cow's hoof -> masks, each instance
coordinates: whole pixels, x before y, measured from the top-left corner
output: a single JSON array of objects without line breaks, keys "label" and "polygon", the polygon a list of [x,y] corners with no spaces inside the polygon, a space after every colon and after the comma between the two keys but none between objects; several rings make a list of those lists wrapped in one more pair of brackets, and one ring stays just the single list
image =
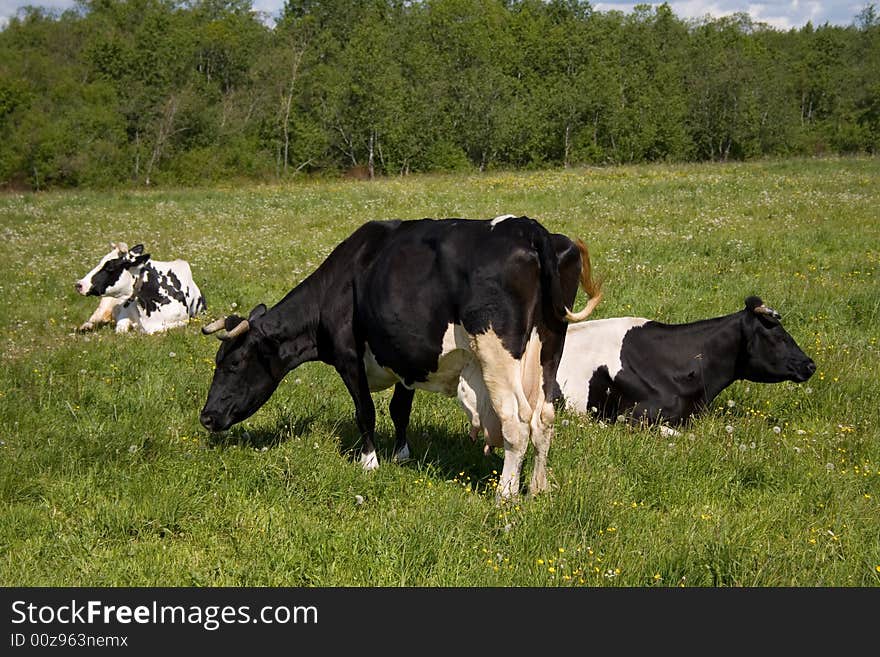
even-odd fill
[{"label": "cow's hoof", "polygon": [[94,329],[94,325],[90,322],[85,322],[87,323],[82,324],[77,330],[82,333],[91,331]]},{"label": "cow's hoof", "polygon": [[369,471],[376,470],[379,466],[377,455],[375,451],[370,452],[362,454],[360,460],[362,467],[365,471]]},{"label": "cow's hoof", "polygon": [[680,432],[672,428],[665,425],[660,425],[660,434],[665,437],[675,437],[682,436]]},{"label": "cow's hoof", "polygon": [[411,459],[411,454],[408,445],[404,445],[404,447],[394,454],[392,458],[394,462],[398,463],[402,463],[407,461]]}]

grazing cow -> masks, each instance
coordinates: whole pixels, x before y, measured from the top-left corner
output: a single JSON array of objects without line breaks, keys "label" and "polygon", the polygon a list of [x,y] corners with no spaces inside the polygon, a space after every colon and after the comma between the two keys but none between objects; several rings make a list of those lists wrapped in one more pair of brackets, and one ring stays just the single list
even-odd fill
[{"label": "grazing cow", "polygon": [[165,262],[152,260],[141,243],[130,249],[125,243],[111,243],[111,251],[101,259],[97,266],[75,283],[76,291],[85,296],[102,296],[99,306],[79,330],[87,331],[105,323],[116,322],[115,331],[119,333],[134,329],[150,334],[185,325],[191,317],[206,309],[205,299],[193,279],[190,265],[184,260]]},{"label": "grazing cow", "polygon": [[[780,315],[755,296],[746,298],[744,310],[728,315],[684,324],[666,324],[642,318],[626,317],[588,321],[569,327],[560,364],[557,371],[558,392],[570,410],[612,421],[623,415],[628,421],[680,425],[692,416],[706,409],[712,400],[734,381],[742,379],[762,383],[775,383],[787,380],[802,382],[810,378],[817,367],[780,323]],[[474,408],[478,402],[478,393],[460,384],[459,399],[475,428],[491,429]],[[668,427],[662,427],[666,433],[676,433]]]},{"label": "grazing cow", "polygon": [[498,498],[517,495],[521,468],[530,438],[537,451],[529,491],[534,494],[546,488],[546,460],[553,429],[554,406],[548,401],[565,338],[567,323],[587,316],[570,312],[579,285],[590,286],[589,260],[581,258],[582,243],[575,244],[563,235],[551,235],[541,224],[527,217],[504,216],[491,220],[441,219],[374,221],[364,224],[334,249],[324,262],[271,309],[258,304],[247,319],[232,315],[202,328],[221,337],[213,379],[199,420],[210,432],[222,431],[250,416],[267,401],[286,374],[304,362],[319,360],[335,367],[354,401],[357,424],[363,440],[360,459],[365,470],[379,467],[374,442],[375,411],[370,392],[395,386],[389,408],[396,434],[394,460],[409,458],[406,430],[416,387],[455,396],[460,374],[465,367],[479,367],[489,400],[501,423],[505,451],[504,464],[497,491]]}]

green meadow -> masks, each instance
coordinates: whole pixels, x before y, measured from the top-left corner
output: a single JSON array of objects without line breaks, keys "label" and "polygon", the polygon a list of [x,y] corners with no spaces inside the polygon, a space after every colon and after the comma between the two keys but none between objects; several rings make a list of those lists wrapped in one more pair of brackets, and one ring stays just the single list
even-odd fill
[{"label": "green meadow", "polygon": [[[0,586],[404,586],[847,587],[880,585],[880,159],[853,158],[436,175],[363,181],[303,179],[283,185],[0,195]],[[565,411],[558,414],[550,455],[550,492],[496,505],[494,493],[503,453],[487,456],[467,438],[468,422],[454,399],[418,391],[409,432],[413,459],[391,464],[390,390],[375,395],[381,468],[366,474],[357,462],[353,404],[333,368],[314,362],[291,372],[264,408],[221,438],[211,438],[197,421],[210,381],[218,341],[198,329],[213,318],[278,301],[361,223],[374,219],[460,216],[483,219],[505,213],[526,214],[588,245],[606,293],[593,318],[636,315],[678,323],[736,312],[751,293],[781,313],[783,324],[819,367],[813,378],[802,384],[735,383],[676,438],[654,429],[600,424]],[[187,259],[208,302],[208,313],[165,335],[115,334],[110,326],[87,335],[75,332],[98,302],[75,294],[73,286],[108,250],[110,240],[144,244],[155,260]]]}]

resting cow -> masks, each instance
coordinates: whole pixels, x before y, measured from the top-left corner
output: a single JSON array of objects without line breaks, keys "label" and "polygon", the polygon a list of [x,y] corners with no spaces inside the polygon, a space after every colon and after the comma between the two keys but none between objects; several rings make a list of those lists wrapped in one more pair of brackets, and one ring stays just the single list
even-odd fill
[{"label": "resting cow", "polygon": [[130,249],[125,243],[111,243],[111,251],[101,259],[97,266],[75,283],[76,291],[85,296],[102,296],[98,308],[79,330],[88,331],[102,324],[116,322],[115,331],[119,333],[134,329],[150,334],[185,325],[191,317],[206,309],[206,302],[192,276],[190,265],[184,260],[165,262],[152,260],[141,243]]},{"label": "resting cow", "polygon": [[521,467],[530,439],[537,449],[529,489],[532,494],[547,488],[546,463],[555,413],[550,397],[568,323],[587,316],[570,312],[579,285],[589,287],[589,260],[580,258],[583,245],[551,233],[531,218],[506,216],[490,220],[442,219],[367,222],[334,249],[320,267],[269,310],[260,303],[246,319],[233,315],[202,328],[204,333],[217,332],[221,339],[213,379],[199,420],[209,431],[222,431],[254,414],[270,397],[286,374],[304,362],[320,360],[335,367],[354,401],[357,424],[362,437],[361,464],[366,470],[379,467],[374,442],[375,411],[370,392],[395,386],[389,409],[396,433],[394,459],[409,457],[406,433],[415,388],[455,395],[462,369],[479,367],[493,408],[501,419],[505,456],[496,496],[509,497],[518,494]]},{"label": "resting cow", "polygon": [[[626,317],[587,321],[570,327],[557,373],[558,391],[568,409],[611,421],[621,416],[630,421],[679,425],[707,408],[713,399],[734,381],[743,379],[758,383],[803,382],[811,377],[817,367],[780,323],[780,315],[755,296],[746,298],[744,310],[728,315],[684,324],[666,324],[642,318]],[[479,395],[466,385],[460,385],[459,399],[475,426],[489,429],[487,421],[474,412]]]}]

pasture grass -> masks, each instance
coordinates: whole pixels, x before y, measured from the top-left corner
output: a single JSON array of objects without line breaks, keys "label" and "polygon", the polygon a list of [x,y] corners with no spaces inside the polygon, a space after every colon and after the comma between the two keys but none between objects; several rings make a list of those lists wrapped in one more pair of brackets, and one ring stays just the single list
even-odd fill
[{"label": "pasture grass", "polygon": [[[0,197],[0,582],[7,586],[877,586],[880,582],[880,389],[877,379],[880,308],[880,159],[854,158],[407,177],[368,182],[304,180],[287,185],[8,195]],[[371,219],[457,216],[485,218],[507,213],[526,214],[590,245],[595,272],[605,277],[605,297],[593,317],[632,315],[682,322],[736,312],[751,293],[781,312],[785,326],[819,367],[804,385],[737,382],[677,438],[663,437],[657,429],[598,424],[563,411],[550,453],[550,492],[496,505],[493,488],[501,468],[501,451],[487,458],[467,438],[467,421],[454,400],[418,391],[410,428],[413,460],[400,466],[389,462],[394,432],[387,412],[390,390],[375,395],[381,468],[364,474],[353,455],[357,442],[352,402],[332,367],[312,362],[291,373],[261,411],[222,438],[210,438],[197,421],[212,374],[216,340],[199,335],[200,325],[219,316],[277,302],[359,224]],[[116,335],[109,326],[87,336],[75,332],[97,303],[74,294],[73,285],[106,251],[110,240],[144,244],[155,259],[186,258],[208,301],[208,314],[163,336]]]}]

